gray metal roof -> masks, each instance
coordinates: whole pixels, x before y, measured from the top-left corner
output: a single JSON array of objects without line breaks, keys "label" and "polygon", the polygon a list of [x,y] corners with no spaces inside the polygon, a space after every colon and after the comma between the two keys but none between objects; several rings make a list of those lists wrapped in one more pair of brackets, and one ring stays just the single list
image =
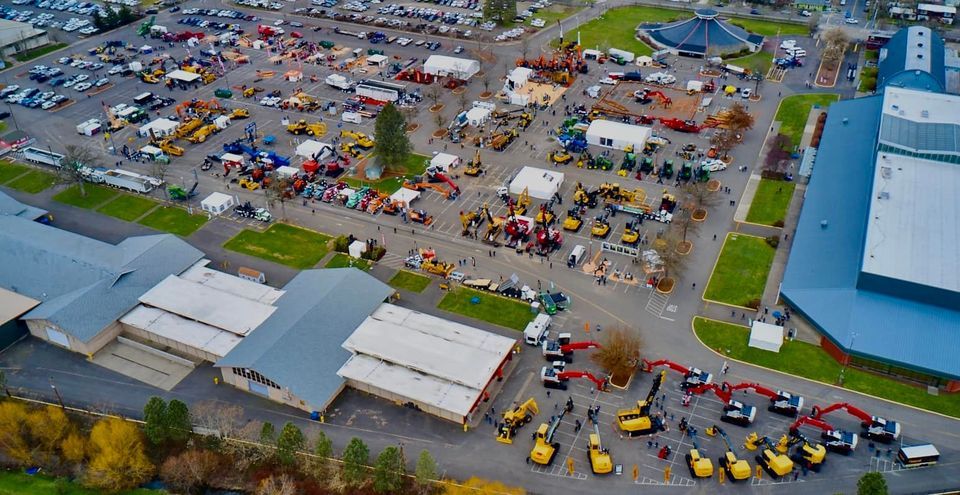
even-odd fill
[{"label": "gray metal roof", "polygon": [[342,386],[344,380],[337,375],[337,371],[352,355],[340,346],[352,333],[395,290],[366,273],[354,268],[303,270],[282,289],[287,292],[274,303],[278,309],[215,366],[252,369],[283,387],[315,408],[323,408],[331,402]]},{"label": "gray metal roof", "polygon": [[47,319],[81,341],[89,341],[108,325],[136,306],[138,297],[169,275],[179,273],[203,257],[201,252],[175,236],[168,234],[134,237],[113,245],[19,217],[0,215],[0,286],[41,301],[40,305],[26,315],[24,319]]},{"label": "gray metal roof", "polygon": [[30,220],[35,220],[48,213],[48,211],[21,203],[0,190],[0,215],[8,215],[21,217]]},{"label": "gray metal roof", "polygon": [[895,116],[885,115],[880,125],[880,140],[918,152],[941,152],[956,153],[960,152],[960,126],[951,123],[917,122]]},{"label": "gray metal roof", "polygon": [[878,89],[886,85],[891,85],[938,91],[942,91],[946,86],[946,80],[944,43],[941,37],[929,28],[921,26],[913,26],[898,31],[880,50],[879,58]]},{"label": "gray metal roof", "polygon": [[[781,289],[782,296],[836,345],[857,355],[936,375],[960,378],[960,360],[955,359],[960,346],[960,311],[900,295],[864,289],[859,286],[877,153],[877,141],[884,96],[878,96],[842,101],[831,105],[792,246]],[[917,214],[938,215],[935,210]]]}]

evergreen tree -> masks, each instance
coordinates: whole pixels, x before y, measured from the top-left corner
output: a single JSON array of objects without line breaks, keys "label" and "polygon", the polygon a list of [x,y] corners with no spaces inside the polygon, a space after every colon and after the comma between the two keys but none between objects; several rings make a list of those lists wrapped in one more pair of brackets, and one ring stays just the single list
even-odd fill
[{"label": "evergreen tree", "polygon": [[343,480],[350,486],[359,486],[367,479],[367,467],[369,459],[369,449],[360,438],[355,437],[350,440],[342,455],[343,467]]},{"label": "evergreen tree", "polygon": [[190,415],[188,407],[185,403],[177,399],[172,399],[167,405],[165,417],[165,425],[168,429],[167,436],[170,440],[180,443],[186,441],[192,431],[192,427]]},{"label": "evergreen tree", "polygon": [[261,428],[260,437],[259,439],[261,444],[271,445],[275,444],[277,436],[275,428],[273,424],[269,422],[264,422]]},{"label": "evergreen tree", "polygon": [[376,118],[374,135],[376,143],[376,163],[385,170],[402,166],[411,151],[412,147],[406,132],[406,122],[402,113],[391,103],[387,103]]},{"label": "evergreen tree", "polygon": [[868,472],[861,477],[857,484],[857,495],[887,495],[889,492],[885,479],[881,473],[877,472]]},{"label": "evergreen tree", "polygon": [[388,446],[381,452],[376,461],[374,469],[374,479],[373,484],[374,490],[378,493],[396,493],[402,488],[404,469],[403,461],[401,457],[400,450],[394,446]]},{"label": "evergreen tree", "polygon": [[166,422],[167,408],[166,402],[161,397],[153,396],[148,401],[144,408],[144,432],[148,440],[154,445],[158,445],[164,442],[167,438],[168,430]]},{"label": "evergreen tree", "polygon": [[438,468],[436,462],[428,450],[423,450],[419,455],[415,470],[415,480],[422,493],[426,491],[438,477]]},{"label": "evergreen tree", "polygon": [[281,463],[288,466],[294,465],[297,453],[303,450],[306,442],[305,438],[301,430],[291,422],[284,423],[284,425],[277,439],[277,454]]}]

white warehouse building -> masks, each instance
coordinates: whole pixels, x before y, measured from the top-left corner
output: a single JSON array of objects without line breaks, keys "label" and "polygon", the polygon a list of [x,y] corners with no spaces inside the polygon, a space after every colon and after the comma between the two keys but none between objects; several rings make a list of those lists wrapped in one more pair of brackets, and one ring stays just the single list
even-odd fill
[{"label": "white warehouse building", "polygon": [[443,77],[448,76],[463,80],[468,80],[480,71],[480,62],[476,60],[439,55],[431,55],[424,63],[424,72],[439,77]]},{"label": "white warehouse building", "polygon": [[606,120],[597,119],[591,122],[586,132],[587,144],[620,150],[624,150],[631,145],[635,151],[641,151],[652,134],[652,128],[645,126],[641,126]]}]

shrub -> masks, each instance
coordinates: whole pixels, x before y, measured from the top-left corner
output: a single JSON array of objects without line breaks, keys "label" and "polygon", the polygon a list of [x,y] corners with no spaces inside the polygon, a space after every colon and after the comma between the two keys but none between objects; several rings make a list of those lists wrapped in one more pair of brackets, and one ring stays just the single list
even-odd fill
[{"label": "shrub", "polygon": [[361,258],[373,261],[379,261],[386,253],[386,249],[381,246],[377,246],[372,248],[361,254]]},{"label": "shrub", "polygon": [[761,177],[764,179],[776,180],[781,181],[785,179],[785,173],[771,170],[761,170]]},{"label": "shrub", "polygon": [[768,245],[776,249],[779,245],[780,239],[779,235],[771,235],[773,236],[769,236],[765,239]]},{"label": "shrub", "polygon": [[745,306],[754,309],[759,309],[759,308],[761,304],[761,300],[758,298],[754,298],[749,301]]},{"label": "shrub", "polygon": [[774,227],[783,228],[784,226],[785,225],[783,220],[776,220],[773,224]]},{"label": "shrub", "polygon": [[334,239],[334,251],[343,253],[347,253],[349,251],[349,247],[350,241],[348,237],[342,235]]}]

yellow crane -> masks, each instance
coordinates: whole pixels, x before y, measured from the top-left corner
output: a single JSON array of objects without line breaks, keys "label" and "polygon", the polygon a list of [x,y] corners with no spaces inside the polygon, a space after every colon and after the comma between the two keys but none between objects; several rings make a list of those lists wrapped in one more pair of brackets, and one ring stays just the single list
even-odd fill
[{"label": "yellow crane", "polygon": [[694,429],[688,429],[688,434],[692,440],[693,447],[685,457],[687,463],[690,471],[691,475],[697,478],[707,478],[712,477],[714,470],[712,462],[709,458],[703,456],[700,451],[696,433]]},{"label": "yellow crane", "polygon": [[654,400],[666,376],[666,370],[662,370],[654,378],[651,388],[645,400],[637,401],[637,407],[630,409],[624,409],[617,411],[617,424],[621,432],[625,433],[629,436],[640,436],[655,433],[661,429],[662,425],[660,421],[650,416],[649,413],[653,405]]},{"label": "yellow crane", "polygon": [[532,420],[534,415],[539,413],[538,405],[532,396],[530,399],[508,411],[503,414],[503,422],[498,428],[496,440],[501,443],[509,444],[513,444],[513,439],[518,429]]},{"label": "yellow crane", "polygon": [[592,470],[594,474],[607,474],[611,472],[613,467],[612,457],[609,450],[602,446],[598,425],[594,422],[594,432],[589,435],[588,441],[589,457]]},{"label": "yellow crane", "polygon": [[542,465],[551,465],[560,447],[559,443],[554,441],[554,436],[567,409],[563,409],[560,414],[554,417],[552,423],[542,423],[538,428],[535,434],[535,443],[530,454],[530,458],[534,463]]},{"label": "yellow crane", "polygon": [[716,425],[706,429],[708,435],[714,435],[719,434],[726,444],[728,448],[727,452],[723,456],[718,459],[718,463],[721,468],[725,470],[729,478],[734,481],[739,481],[748,479],[752,474],[752,469],[750,465],[746,460],[740,459],[736,455],[735,450],[726,432]]}]

